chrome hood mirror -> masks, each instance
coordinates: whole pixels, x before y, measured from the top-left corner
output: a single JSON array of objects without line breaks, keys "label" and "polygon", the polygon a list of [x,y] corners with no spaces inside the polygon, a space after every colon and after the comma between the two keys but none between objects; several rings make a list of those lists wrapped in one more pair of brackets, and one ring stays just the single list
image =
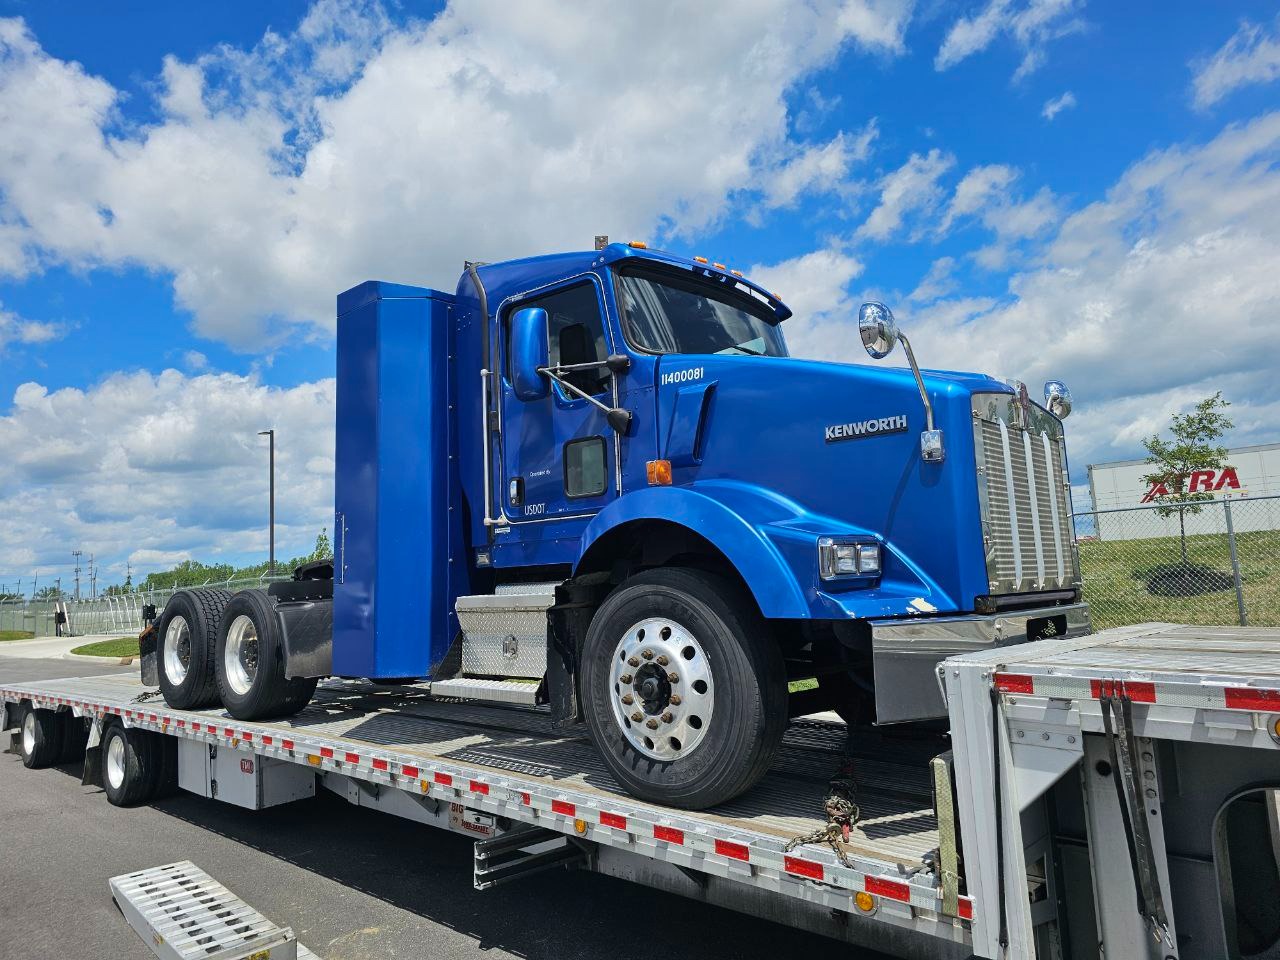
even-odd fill
[{"label": "chrome hood mirror", "polygon": [[1068,417],[1072,409],[1072,396],[1070,391],[1062,381],[1052,380],[1045,383],[1044,388],[1045,405],[1049,412],[1061,420]]},{"label": "chrome hood mirror", "polygon": [[882,359],[891,353],[899,337],[899,332],[892,311],[882,303],[873,301],[862,304],[859,313],[858,324],[863,345],[869,355],[876,360]]}]

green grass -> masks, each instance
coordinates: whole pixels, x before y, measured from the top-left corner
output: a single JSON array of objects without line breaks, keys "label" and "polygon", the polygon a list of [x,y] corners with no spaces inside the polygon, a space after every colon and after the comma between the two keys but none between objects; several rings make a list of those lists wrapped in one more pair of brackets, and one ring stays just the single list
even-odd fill
[{"label": "green grass", "polygon": [[0,630],[0,642],[33,639],[35,634],[29,631],[13,630]]},{"label": "green grass", "polygon": [[790,681],[788,685],[789,693],[794,693],[817,688],[818,684],[816,678],[809,678]]},{"label": "green grass", "polygon": [[73,648],[72,654],[114,658],[135,657],[139,655],[139,640],[135,637],[124,637],[100,641]]},{"label": "green grass", "polygon": [[[1182,562],[1179,537],[1114,541],[1083,541],[1079,546],[1085,600],[1089,602],[1095,629],[1152,621],[1186,623],[1204,625],[1230,625],[1239,623],[1235,588],[1192,596],[1173,597],[1157,596],[1148,591],[1144,576],[1155,567]],[[1242,589],[1249,625],[1280,626],[1280,531],[1238,532],[1236,542],[1242,577]],[[1188,561],[1230,575],[1232,567],[1226,534],[1187,536]]]}]

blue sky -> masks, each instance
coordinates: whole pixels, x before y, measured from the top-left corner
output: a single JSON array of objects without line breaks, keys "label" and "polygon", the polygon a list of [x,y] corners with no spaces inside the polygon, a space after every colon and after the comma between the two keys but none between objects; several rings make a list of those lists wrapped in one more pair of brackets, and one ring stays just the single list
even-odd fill
[{"label": "blue sky", "polygon": [[1202,395],[1222,388],[1236,406],[1235,444],[1273,440],[1280,398],[1270,357],[1280,300],[1275,273],[1280,29],[1274,3],[1086,3],[1081,0],[985,0],[955,4],[904,0],[745,0],[714,11],[657,3],[598,10],[584,23],[577,4],[302,2],[164,5],[0,2],[0,257],[0,582],[66,566],[73,547],[96,553],[108,581],[184,558],[244,560],[262,552],[259,428],[281,432],[282,553],[302,552],[331,512],[332,296],[368,276],[453,288],[462,262],[585,246],[598,231],[721,259],[769,282],[797,309],[787,332],[795,353],[862,360],[848,320],[867,295],[891,302],[925,364],[1070,383],[1077,394],[1072,467],[1135,455],[1140,439]]}]

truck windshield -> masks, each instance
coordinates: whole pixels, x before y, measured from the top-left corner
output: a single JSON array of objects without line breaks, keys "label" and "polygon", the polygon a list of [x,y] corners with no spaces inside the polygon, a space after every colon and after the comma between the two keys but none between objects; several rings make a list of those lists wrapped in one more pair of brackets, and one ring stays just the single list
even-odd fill
[{"label": "truck windshield", "polygon": [[747,294],[734,290],[720,289],[708,282],[660,269],[631,267],[619,273],[617,290],[624,329],[633,346],[650,353],[667,354],[731,354],[769,356],[788,356],[776,319],[768,308]]}]

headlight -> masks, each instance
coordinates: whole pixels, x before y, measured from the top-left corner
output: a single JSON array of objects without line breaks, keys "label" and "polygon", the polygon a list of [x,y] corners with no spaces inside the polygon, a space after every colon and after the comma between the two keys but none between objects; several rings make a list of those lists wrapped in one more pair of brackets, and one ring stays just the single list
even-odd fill
[{"label": "headlight", "polygon": [[825,537],[818,540],[820,578],[824,580],[829,580],[852,576],[878,576],[881,571],[881,548],[879,543],[862,541],[838,540],[834,538]]}]

